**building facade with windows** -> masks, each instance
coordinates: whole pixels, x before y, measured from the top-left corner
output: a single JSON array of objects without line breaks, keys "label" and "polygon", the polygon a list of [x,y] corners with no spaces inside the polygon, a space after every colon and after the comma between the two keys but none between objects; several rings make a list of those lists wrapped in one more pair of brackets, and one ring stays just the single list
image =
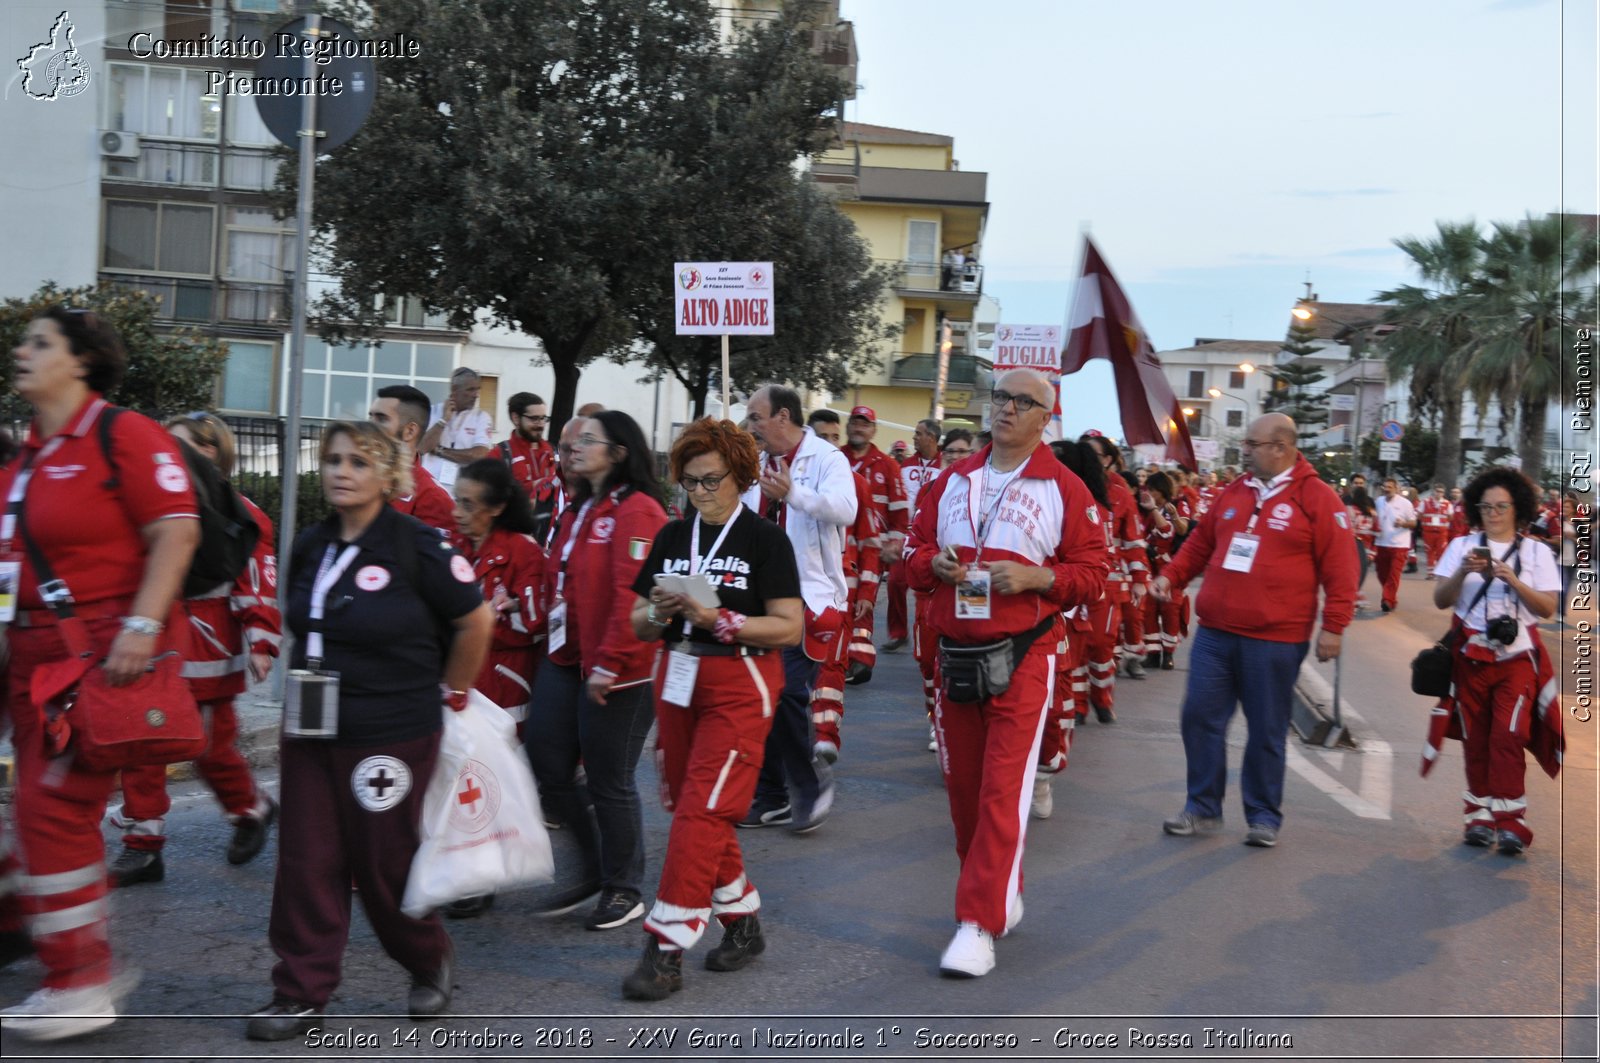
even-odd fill
[{"label": "building facade with windows", "polygon": [[940,368],[944,368],[944,416],[982,423],[991,381],[993,329],[1000,312],[991,299],[981,314],[983,236],[988,214],[987,174],[959,170],[950,136],[850,122],[841,125],[841,144],[811,163],[812,178],[832,192],[869,247],[874,262],[890,265],[895,277],[881,312],[887,322],[901,327],[901,334],[878,350],[879,369],[860,375],[837,401],[846,408],[860,403],[874,407],[882,420],[906,426],[931,415]]},{"label": "building facade with windows", "polygon": [[1259,368],[1270,367],[1282,344],[1272,341],[1197,338],[1190,347],[1157,352],[1163,371],[1186,416],[1198,463],[1204,468],[1240,464],[1240,444],[1250,423],[1263,412],[1263,400],[1272,383]]}]

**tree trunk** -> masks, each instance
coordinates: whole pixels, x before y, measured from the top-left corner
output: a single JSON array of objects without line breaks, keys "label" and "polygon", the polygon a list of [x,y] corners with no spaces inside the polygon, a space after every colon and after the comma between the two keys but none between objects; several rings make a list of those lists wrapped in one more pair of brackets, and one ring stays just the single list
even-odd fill
[{"label": "tree trunk", "polygon": [[1462,467],[1462,392],[1456,388],[1442,387],[1438,405],[1440,416],[1439,436],[1433,482],[1442,483],[1449,487],[1456,486]]},{"label": "tree trunk", "polygon": [[696,368],[696,373],[694,381],[690,387],[694,419],[699,419],[706,416],[706,406],[710,388],[711,369],[707,363],[700,363]]},{"label": "tree trunk", "polygon": [[1541,482],[1543,469],[1544,439],[1546,430],[1547,402],[1542,399],[1535,399],[1525,394],[1518,402],[1518,435],[1517,450],[1522,462],[1522,471],[1536,484]]},{"label": "tree trunk", "polygon": [[576,393],[582,370],[578,367],[576,351],[546,343],[545,350],[553,371],[555,386],[550,403],[550,413],[549,438],[553,441],[558,440],[560,432],[570,418],[575,407]]}]

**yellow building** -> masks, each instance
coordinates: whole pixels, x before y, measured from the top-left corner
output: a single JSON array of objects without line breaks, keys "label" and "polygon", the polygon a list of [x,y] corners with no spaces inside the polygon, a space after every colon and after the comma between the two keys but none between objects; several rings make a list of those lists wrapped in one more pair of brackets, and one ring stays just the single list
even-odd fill
[{"label": "yellow building", "polygon": [[[903,327],[901,335],[878,350],[881,366],[858,377],[835,404],[847,408],[860,403],[874,407],[881,420],[908,426],[932,413],[942,345],[949,344],[943,407],[945,416],[982,423],[992,366],[977,318],[982,291],[981,247],[988,212],[986,174],[959,170],[950,136],[849,122],[841,123],[841,145],[819,156],[810,166],[813,179],[836,194],[842,211],[853,220],[876,262],[892,265],[896,278],[882,309],[885,320]],[[982,314],[989,331],[998,314]]]}]

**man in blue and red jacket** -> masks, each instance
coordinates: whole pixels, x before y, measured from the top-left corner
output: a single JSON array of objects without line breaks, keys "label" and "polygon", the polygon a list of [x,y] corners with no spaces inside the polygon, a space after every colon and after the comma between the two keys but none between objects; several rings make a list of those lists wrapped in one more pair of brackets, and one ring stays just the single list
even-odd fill
[{"label": "man in blue and red jacket", "polygon": [[1181,814],[1163,823],[1166,833],[1185,836],[1220,829],[1226,776],[1226,731],[1236,704],[1242,704],[1249,730],[1240,783],[1248,830],[1246,845],[1273,847],[1281,824],[1286,739],[1293,687],[1317,620],[1319,588],[1325,597],[1315,651],[1320,662],[1339,656],[1343,631],[1352,619],[1358,566],[1345,505],[1296,449],[1297,427],[1285,414],[1269,414],[1253,421],[1242,447],[1248,473],[1228,486],[1195,525],[1179,553],[1152,584],[1151,593],[1163,601],[1203,572],[1205,578],[1196,605],[1200,628],[1193,642],[1181,727],[1187,759],[1188,797]]}]

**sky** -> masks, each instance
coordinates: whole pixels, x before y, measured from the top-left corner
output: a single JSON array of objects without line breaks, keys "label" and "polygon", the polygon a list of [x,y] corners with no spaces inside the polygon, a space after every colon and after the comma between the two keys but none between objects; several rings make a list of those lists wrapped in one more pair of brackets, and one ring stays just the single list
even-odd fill
[{"label": "sky", "polygon": [[[1189,346],[1197,337],[1279,340],[1308,277],[1324,302],[1366,302],[1378,291],[1418,280],[1392,240],[1435,232],[1438,220],[1510,221],[1555,210],[1591,214],[1597,210],[1596,5],[1592,0],[1354,0],[1314,7],[1243,0],[1180,3],[1167,0],[842,0],[842,16],[854,23],[860,59],[857,98],[845,108],[848,120],[950,135],[962,170],[987,172],[990,210],[983,248],[985,291],[999,299],[1005,323],[1064,323],[1087,230],[1127,291],[1157,350]],[[1099,362],[1064,383],[1064,427],[1070,434],[1103,424],[1114,401],[1109,367]]]}]

